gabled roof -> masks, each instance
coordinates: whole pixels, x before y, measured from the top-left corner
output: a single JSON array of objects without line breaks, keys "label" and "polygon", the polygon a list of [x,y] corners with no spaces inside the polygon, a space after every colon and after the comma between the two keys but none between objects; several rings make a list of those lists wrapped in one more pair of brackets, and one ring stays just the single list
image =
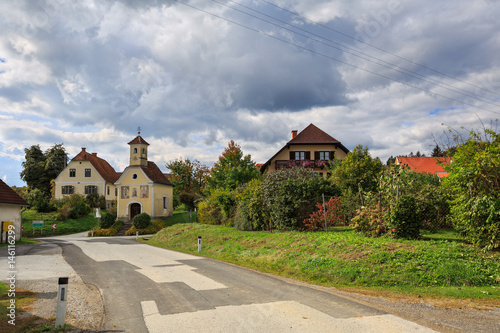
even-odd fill
[{"label": "gabled roof", "polygon": [[452,157],[397,157],[396,160],[398,165],[406,165],[412,170],[418,172],[435,174],[441,177],[445,177],[449,174],[444,169],[441,163],[448,164],[452,161]]},{"label": "gabled roof", "polygon": [[149,143],[147,143],[139,134],[138,136],[133,139],[133,140],[128,143],[129,145],[134,144],[142,144],[149,145]]},{"label": "gabled roof", "polygon": [[340,141],[337,140],[328,134],[311,123],[303,130],[294,137],[281,149],[272,157],[265,163],[261,165],[260,170],[263,173],[267,167],[275,157],[285,149],[293,145],[333,145],[348,153],[349,151],[346,147],[342,145]]},{"label": "gabled roof", "polygon": [[0,204],[8,204],[13,205],[26,206],[28,205],[26,201],[22,198],[4,182],[0,178]]},{"label": "gabled roof", "polygon": [[89,161],[99,174],[104,178],[106,182],[113,183],[117,181],[120,175],[116,172],[112,166],[105,160],[96,156],[98,155],[94,153],[93,154],[87,153],[85,148],[82,148],[82,151],[75,156],[71,161]]},{"label": "gabled roof", "polygon": [[148,161],[148,165],[147,167],[141,166],[129,166],[121,173],[119,179],[114,183],[116,184],[120,182],[122,177],[126,174],[129,169],[134,168],[140,168],[144,173],[152,182],[167,185],[173,186],[173,185],[170,181],[167,176],[169,174],[164,174],[154,162]]}]

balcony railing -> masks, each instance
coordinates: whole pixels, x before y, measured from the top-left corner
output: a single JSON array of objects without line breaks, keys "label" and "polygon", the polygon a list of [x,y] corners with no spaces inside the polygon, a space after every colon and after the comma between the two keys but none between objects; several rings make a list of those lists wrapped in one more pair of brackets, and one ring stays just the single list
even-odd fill
[{"label": "balcony railing", "polygon": [[317,168],[322,169],[331,161],[325,160],[277,160],[276,159],[275,164],[276,169],[286,168],[290,168],[296,166],[300,166],[308,168]]}]

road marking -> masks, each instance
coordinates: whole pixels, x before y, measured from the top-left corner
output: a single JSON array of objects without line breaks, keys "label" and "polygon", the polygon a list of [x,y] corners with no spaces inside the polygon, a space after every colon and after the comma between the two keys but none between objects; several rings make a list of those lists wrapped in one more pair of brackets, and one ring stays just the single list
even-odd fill
[{"label": "road marking", "polygon": [[152,247],[148,245],[138,244],[129,245],[119,244],[110,244],[102,242],[95,242],[75,241],[74,244],[81,248],[84,253],[94,260],[99,262],[115,260],[121,260],[138,267],[137,271],[157,283],[162,283],[183,282],[195,290],[210,290],[226,288],[226,286],[216,281],[202,275],[196,272],[194,267],[179,262],[178,260],[203,260],[201,258],[181,253]]},{"label": "road marking", "polygon": [[143,301],[141,304],[145,323],[150,333],[187,332],[282,332],[327,332],[400,333],[410,332],[427,333],[436,331],[389,314],[385,315],[346,318],[334,318],[319,311],[294,301],[284,301],[268,303],[233,306],[221,306],[214,309],[185,313],[162,315],[159,312],[155,301]]},{"label": "road marking", "polygon": [[[52,255],[22,255],[16,257],[16,268],[15,268],[17,280],[41,280],[62,277],[69,277],[73,278],[78,276],[77,275],[73,268],[68,264],[60,254],[54,254]],[[7,257],[2,257],[0,260],[0,267],[7,267]],[[6,276],[2,276],[2,280],[9,278]],[[7,270],[4,270],[5,274],[3,275],[7,275]]]}]

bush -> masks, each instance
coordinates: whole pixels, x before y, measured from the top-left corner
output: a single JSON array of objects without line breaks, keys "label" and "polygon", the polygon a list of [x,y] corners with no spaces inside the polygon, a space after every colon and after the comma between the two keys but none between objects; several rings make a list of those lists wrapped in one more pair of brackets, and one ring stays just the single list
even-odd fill
[{"label": "bush", "polygon": [[236,209],[236,198],[233,190],[223,188],[211,189],[210,196],[198,204],[198,218],[200,223],[218,225],[220,224],[229,226],[232,225]]},{"label": "bush", "polygon": [[106,201],[104,196],[100,195],[97,193],[91,193],[86,196],[86,202],[89,207],[94,208],[101,208],[102,210],[106,209]]},{"label": "bush", "polygon": [[[329,201],[325,203],[326,215],[327,227],[335,226],[341,226],[345,225],[345,218],[341,210],[341,203],[339,198],[332,197]],[[312,213],[309,218],[304,220],[304,229],[308,231],[314,231],[325,230],[325,213],[322,203],[319,203],[315,206],[319,209],[317,211]]]},{"label": "bush", "polygon": [[34,189],[29,190],[26,196],[26,200],[30,207],[41,213],[45,213],[54,211],[55,209],[54,205],[50,203],[49,197],[45,194],[39,189],[36,188]]},{"label": "bush", "polygon": [[420,230],[422,227],[422,221],[417,210],[417,201],[413,196],[407,195],[403,195],[398,201],[395,207],[391,209],[390,214],[389,228],[391,229],[392,234],[395,238],[416,239],[420,238]]},{"label": "bush", "polygon": [[133,226],[137,229],[144,229],[148,227],[151,223],[151,218],[149,214],[145,213],[140,213],[133,218]]},{"label": "bush", "polygon": [[59,206],[58,213],[59,218],[63,221],[67,219],[76,219],[84,215],[88,214],[90,210],[88,206],[86,205],[85,198],[81,195],[75,193],[61,200],[61,202],[57,204]]},{"label": "bush", "polygon": [[116,215],[109,213],[107,213],[103,215],[101,219],[101,227],[104,228],[109,228],[115,223],[116,219]]},{"label": "bush", "polygon": [[114,236],[120,229],[123,225],[124,223],[121,221],[116,221],[111,227],[107,228],[97,227],[87,233],[90,238],[92,236],[92,232],[93,230],[93,235],[94,237],[101,236]]},{"label": "bush", "polygon": [[261,181],[258,179],[254,179],[244,186],[239,188],[236,193],[237,205],[236,213],[234,219],[234,227],[240,230],[261,230],[265,228],[267,218],[263,203],[261,189]]},{"label": "bush", "polygon": [[362,233],[368,236],[377,237],[386,234],[388,229],[386,219],[387,209],[382,208],[380,202],[376,203],[372,202],[372,203],[366,206],[362,207],[358,211],[356,216],[352,220],[352,226],[355,231]]},{"label": "bush", "polygon": [[136,235],[137,230],[139,233],[139,235],[154,234],[166,227],[166,221],[162,220],[153,220],[149,226],[147,228],[143,229],[138,229],[134,226],[133,226],[128,230],[126,231],[125,235],[130,236]]}]

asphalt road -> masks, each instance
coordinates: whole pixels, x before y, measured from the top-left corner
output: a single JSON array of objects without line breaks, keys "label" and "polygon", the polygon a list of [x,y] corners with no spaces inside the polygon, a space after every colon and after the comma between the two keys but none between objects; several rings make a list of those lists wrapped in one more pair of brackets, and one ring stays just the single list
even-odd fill
[{"label": "asphalt road", "polygon": [[276,332],[433,332],[432,329],[379,310],[310,286],[299,284],[220,262],[145,245],[126,238],[60,238],[46,241],[46,250],[39,245],[36,254],[20,248],[17,256],[36,257],[24,268],[25,272],[18,278],[35,278],[56,271],[60,274],[68,274],[68,266],[85,282],[99,287],[104,301],[105,315],[103,331],[112,332]]}]

